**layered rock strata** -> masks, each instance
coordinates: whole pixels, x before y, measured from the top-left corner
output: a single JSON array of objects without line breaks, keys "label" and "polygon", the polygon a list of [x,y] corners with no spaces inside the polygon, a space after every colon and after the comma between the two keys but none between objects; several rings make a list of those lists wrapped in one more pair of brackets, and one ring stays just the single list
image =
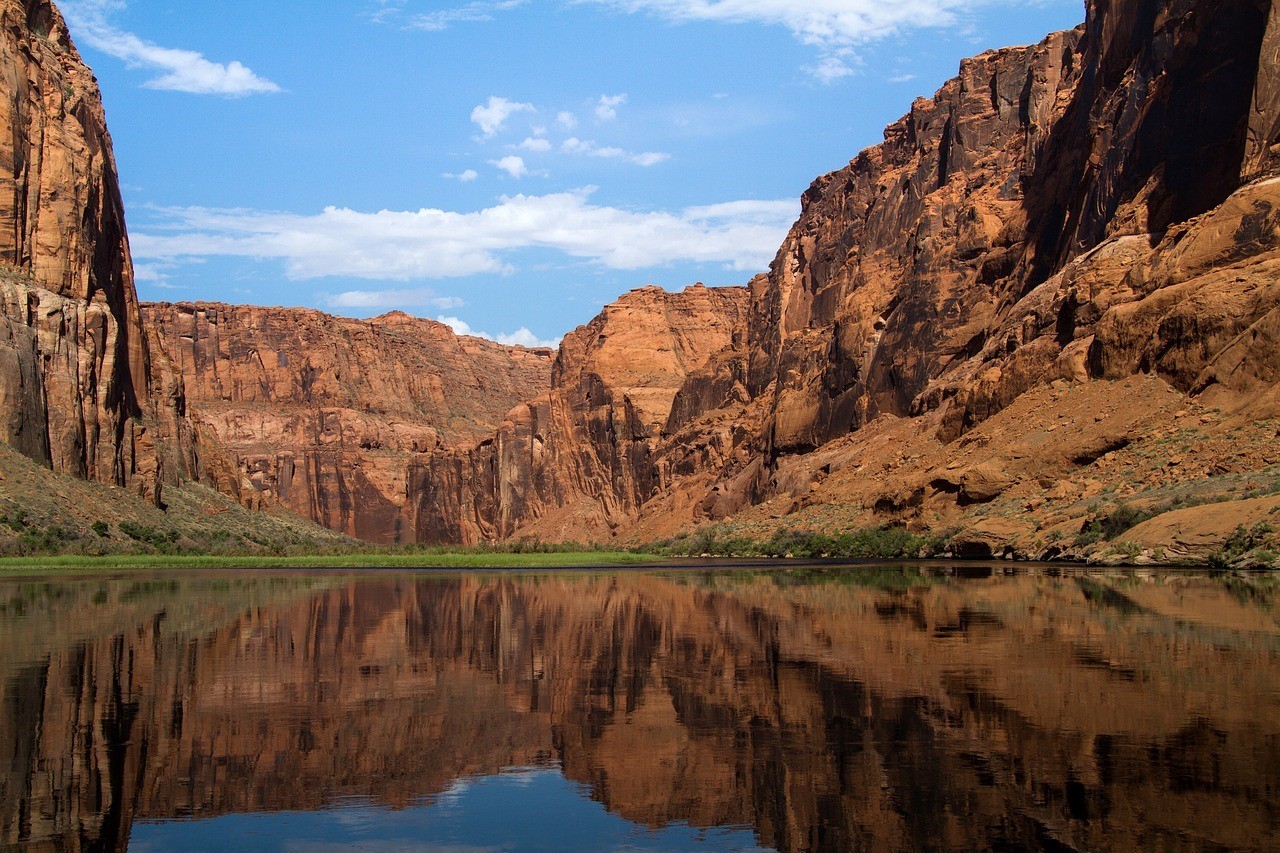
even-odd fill
[{"label": "layered rock strata", "polygon": [[336,317],[312,310],[197,304],[145,304],[143,318],[161,339],[171,365],[185,386],[192,420],[216,439],[230,460],[232,470],[211,473],[208,478],[249,505],[279,504],[337,531],[388,545],[410,540],[411,527],[404,522],[405,476],[410,455],[478,439],[495,429],[512,406],[550,386],[551,351],[510,347],[471,337],[459,337],[443,324],[397,312],[366,320]]},{"label": "layered rock strata", "polygon": [[[1280,183],[1274,179],[1280,114],[1276,61],[1280,46],[1280,13],[1266,0],[1143,2],[1089,2],[1085,25],[1030,46],[993,51],[963,62],[960,74],[886,130],[884,143],[860,153],[848,166],[818,179],[804,195],[802,212],[767,274],[752,281],[745,330],[688,375],[643,457],[640,478],[618,477],[607,464],[571,489],[544,474],[536,416],[516,420],[494,442],[517,452],[492,451],[474,464],[429,460],[417,466],[409,490],[448,511],[418,516],[419,535],[464,540],[551,531],[541,521],[547,503],[579,506],[577,518],[611,518],[610,531],[644,539],[771,504],[774,517],[817,505],[858,508],[849,523],[904,521],[928,528],[973,521],[967,509],[1025,487],[1018,499],[1042,500],[1058,478],[1068,478],[1128,445],[1154,441],[1160,427],[1139,397],[1118,400],[1120,419],[1102,446],[1075,404],[1093,405],[1090,391],[1057,394],[1061,431],[1037,451],[994,448],[981,473],[947,466],[972,432],[1025,395],[1059,381],[1076,390],[1097,383],[1122,395],[1130,377],[1147,375],[1175,395],[1169,415],[1193,408],[1213,413],[1212,429],[1228,430],[1280,414],[1280,293],[1275,286],[1280,244]],[[893,432],[891,468],[863,465],[869,441]],[[623,428],[590,457],[628,458],[636,439]],[[906,484],[880,482],[905,459],[937,461]],[[495,503],[484,523],[454,522]],[[1225,456],[1257,455],[1239,441]],[[821,524],[819,516],[802,514],[786,523]],[[575,527],[584,536],[604,530],[593,521]],[[607,434],[583,430],[584,447]],[[1122,471],[1098,475],[1121,486]],[[625,512],[614,506],[622,483]]]},{"label": "layered rock strata", "polygon": [[[181,444],[181,388],[163,386],[163,376],[153,373],[147,337],[141,326],[116,169],[96,80],[77,54],[60,13],[48,0],[5,0],[0,3],[0,121],[10,129],[0,140],[0,410],[0,439],[57,471],[130,488],[159,501],[166,465],[159,434],[167,423],[171,445]],[[170,459],[169,476],[186,463]]]},{"label": "layered rock strata", "polygon": [[417,541],[472,544],[522,534],[558,541],[576,538],[599,539],[634,521],[643,502],[660,486],[663,474],[654,455],[677,394],[689,373],[703,367],[713,354],[740,341],[748,304],[748,292],[742,288],[706,288],[699,283],[675,294],[650,285],[630,292],[603,310],[592,322],[565,336],[554,364],[550,391],[512,409],[495,435],[471,447],[423,455],[413,461],[407,478]]}]

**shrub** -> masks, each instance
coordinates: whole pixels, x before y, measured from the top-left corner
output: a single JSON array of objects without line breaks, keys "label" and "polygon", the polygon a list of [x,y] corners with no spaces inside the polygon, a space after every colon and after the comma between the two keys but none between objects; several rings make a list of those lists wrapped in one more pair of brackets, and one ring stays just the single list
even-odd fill
[{"label": "shrub", "polygon": [[1268,548],[1273,544],[1270,534],[1275,533],[1275,528],[1264,520],[1247,529],[1242,525],[1238,525],[1224,543],[1222,548],[1210,555],[1209,563],[1216,568],[1224,568],[1252,553],[1251,563],[1268,564],[1274,559]]},{"label": "shrub", "polygon": [[6,524],[15,532],[21,533],[29,526],[28,517],[28,512],[24,509],[20,509],[11,514],[4,514],[0,515],[0,523]]},{"label": "shrub", "polygon": [[1151,513],[1136,509],[1125,504],[1117,504],[1109,511],[1098,515],[1083,526],[1074,543],[1078,546],[1084,546],[1114,539],[1144,521],[1152,517]]}]

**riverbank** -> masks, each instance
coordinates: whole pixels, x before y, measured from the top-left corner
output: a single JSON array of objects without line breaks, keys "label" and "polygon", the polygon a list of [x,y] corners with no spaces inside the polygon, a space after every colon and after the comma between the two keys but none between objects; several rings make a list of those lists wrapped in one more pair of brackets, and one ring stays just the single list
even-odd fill
[{"label": "riverbank", "polygon": [[581,568],[654,564],[663,562],[663,557],[641,553],[597,551],[517,553],[495,552],[443,552],[377,553],[371,552],[317,555],[268,556],[258,555],[194,555],[128,554],[97,556],[71,555],[47,555],[0,558],[0,575],[33,572],[75,572],[186,569],[308,569],[456,568],[461,569]]}]

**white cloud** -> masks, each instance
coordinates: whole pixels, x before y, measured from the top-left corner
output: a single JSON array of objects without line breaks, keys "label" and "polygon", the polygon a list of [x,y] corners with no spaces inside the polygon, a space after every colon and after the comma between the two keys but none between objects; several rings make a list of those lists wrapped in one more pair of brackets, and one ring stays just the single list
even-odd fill
[{"label": "white cloud", "polygon": [[900,84],[909,82],[915,79],[915,74],[904,73],[886,78],[886,82],[893,84]]},{"label": "white cloud", "polygon": [[550,150],[551,144],[549,140],[541,137],[529,137],[522,141],[519,147],[522,149],[538,152],[544,152]]},{"label": "white cloud", "polygon": [[607,121],[616,119],[617,115],[616,108],[626,103],[628,97],[626,93],[611,96],[601,95],[594,110],[598,121]]},{"label": "white cloud", "polygon": [[472,182],[478,178],[478,172],[473,169],[467,169],[460,173],[451,173],[447,172],[442,174],[442,177],[457,180],[464,183]]},{"label": "white cloud", "polygon": [[473,110],[471,114],[471,121],[479,127],[485,139],[491,138],[503,129],[506,121],[516,113],[536,110],[532,104],[519,102],[514,102],[502,97],[490,96],[486,104],[477,106]]},{"label": "white cloud", "polygon": [[631,156],[631,160],[638,165],[643,167],[647,167],[661,163],[670,159],[670,155],[663,152],[645,152]]},{"label": "white cloud", "polygon": [[282,91],[277,84],[258,75],[237,60],[224,64],[210,61],[196,51],[162,47],[116,28],[107,22],[107,13],[124,7],[124,3],[117,0],[81,0],[75,3],[69,0],[60,5],[76,39],[120,60],[130,67],[151,69],[161,73],[142,85],[149,88],[199,94],[211,94],[233,97]]},{"label": "white cloud", "polygon": [[388,290],[355,290],[334,294],[322,294],[321,298],[327,306],[337,309],[382,309],[416,307],[428,307],[438,310],[451,310],[465,305],[464,301],[458,297],[440,296],[430,289],[390,289]]},{"label": "white cloud", "polygon": [[957,22],[957,14],[975,8],[988,0],[807,0],[801,3],[794,0],[578,0],[578,2],[603,6],[630,13],[645,12],[676,22],[754,23],[786,27],[798,40],[819,50],[819,61],[806,69],[822,82],[832,82],[853,73],[849,63],[860,45],[890,37],[912,29],[954,26]]},{"label": "white cloud", "polygon": [[437,321],[450,327],[456,335],[477,337],[492,341],[509,346],[521,346],[529,348],[545,348],[557,349],[562,338],[548,339],[540,339],[526,327],[522,327],[512,334],[499,334],[495,335],[473,329],[468,323],[456,317],[448,316],[438,316]]},{"label": "white cloud", "polygon": [[572,130],[577,126],[578,122],[577,118],[572,112],[566,111],[561,111],[557,113],[556,122],[563,128],[567,130]]},{"label": "white cloud", "polygon": [[[526,0],[478,0],[462,6],[412,15],[405,19],[405,26],[410,29],[417,29],[436,32],[446,30],[455,23],[485,22],[493,20],[495,13],[513,9],[525,4]],[[390,20],[399,10],[385,9],[374,18],[383,21]]]},{"label": "white cloud", "polygon": [[845,77],[851,76],[854,72],[842,56],[828,54],[820,57],[818,61],[803,69],[824,84],[830,84]]},{"label": "white cloud", "polygon": [[581,140],[575,137],[570,137],[561,144],[561,149],[565,153],[609,159],[617,159],[629,161],[644,167],[652,166],[670,159],[670,154],[657,152],[647,152],[635,154],[620,148],[609,146],[600,146],[590,140]]},{"label": "white cloud", "polygon": [[675,262],[720,263],[737,270],[754,271],[766,268],[800,209],[796,201],[737,201],[676,211],[636,211],[589,203],[594,188],[536,196],[517,195],[503,198],[496,205],[473,213],[436,210],[360,212],[332,206],[315,215],[243,210],[188,208],[157,211],[166,218],[150,229],[135,226],[131,241],[134,257],[147,264],[190,263],[221,255],[283,262],[287,277],[297,280],[342,276],[384,281],[434,279],[516,271],[510,255],[525,249],[545,249],[619,270],[651,268]]},{"label": "white cloud", "polygon": [[495,161],[490,161],[491,164],[508,173],[514,178],[521,178],[528,174],[528,169],[522,157],[510,155]]}]

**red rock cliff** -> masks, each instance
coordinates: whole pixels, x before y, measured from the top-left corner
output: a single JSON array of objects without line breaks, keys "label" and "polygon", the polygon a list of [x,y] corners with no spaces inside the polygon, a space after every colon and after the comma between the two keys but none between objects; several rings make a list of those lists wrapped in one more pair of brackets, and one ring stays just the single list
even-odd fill
[{"label": "red rock cliff", "polygon": [[210,478],[251,505],[273,501],[337,531],[380,543],[397,543],[410,538],[403,517],[406,466],[410,455],[479,438],[495,429],[511,406],[550,387],[551,351],[509,347],[476,338],[456,336],[446,325],[396,312],[368,320],[335,317],[318,311],[199,303],[145,305],[144,321],[156,331],[187,390],[192,416],[230,455],[233,469]]},{"label": "red rock cliff", "polygon": [[748,292],[741,288],[707,288],[699,284],[674,294],[652,286],[631,291],[563,340],[555,362],[550,392],[515,407],[495,434],[474,447],[425,455],[412,462],[407,479],[417,541],[473,543],[523,534],[555,541],[602,538],[633,520],[641,505],[654,493],[660,475],[653,456],[679,388],[690,372],[703,366],[714,352],[731,345],[744,328]]},{"label": "red rock cliff", "polygon": [[48,0],[0,1],[0,120],[10,129],[0,140],[0,410],[0,439],[58,471],[131,488],[159,500],[164,451],[156,445],[159,424],[166,424],[177,440],[181,406],[181,388],[161,388],[160,377],[152,377],[148,343],[141,327],[116,170],[97,83],[72,44],[61,15]]},{"label": "red rock cliff", "polygon": [[[962,63],[960,74],[886,130],[885,141],[810,186],[799,218],[766,275],[751,282],[746,328],[686,367],[682,386],[646,427],[634,412],[639,397],[576,367],[572,335],[562,353],[556,393],[516,411],[493,440],[469,454],[423,459],[409,475],[419,538],[465,542],[529,533],[546,536],[627,533],[642,538],[733,515],[781,495],[848,507],[878,507],[882,518],[941,525],[970,503],[991,501],[1029,476],[1044,490],[1116,448],[1152,438],[1155,391],[1124,391],[1104,429],[1082,419],[1037,448],[1015,447],[1016,424],[981,440],[1004,444],[950,473],[934,469],[959,452],[956,442],[1029,392],[1061,379],[1076,389],[1148,374],[1186,405],[1207,406],[1254,421],[1280,412],[1279,184],[1273,181],[1280,117],[1280,12],[1267,0],[1097,1],[1088,3],[1086,24],[1033,45],[989,52]],[[1094,403],[1086,390],[1061,403],[1062,418]],[[867,443],[871,438],[895,452],[883,464]],[[547,525],[553,506],[576,520]],[[843,468],[839,490],[822,481]],[[609,319],[614,340],[626,317]],[[927,460],[909,471],[901,459]],[[1222,452],[1244,458],[1243,445]]]},{"label": "red rock cliff", "polygon": [[[1032,389],[1060,379],[1078,385],[1151,373],[1182,395],[1254,419],[1275,413],[1280,357],[1276,333],[1280,294],[1276,287],[1280,187],[1275,183],[1280,12],[1269,1],[1090,2],[1085,25],[1030,46],[990,52],[963,62],[958,76],[885,131],[885,142],[858,155],[847,167],[817,179],[803,197],[803,211],[768,272],[755,281],[746,346],[718,355],[713,370],[693,376],[677,402],[671,440],[659,452],[682,476],[673,486],[684,505],[698,500],[695,518],[721,518],[782,493],[808,497],[834,468],[871,466],[871,447],[854,442],[814,455],[878,419],[912,419],[897,440],[898,457],[927,456],[952,443]],[[895,512],[921,501],[973,501],[957,475],[928,476],[922,469],[904,496],[880,487],[867,469],[859,478],[846,471],[841,491],[812,496],[830,503],[879,502]],[[1065,430],[1038,459],[1041,479],[1065,475],[1114,448],[1090,431]],[[1109,438],[1113,446],[1137,440],[1155,426],[1148,400],[1133,399],[1125,438]],[[648,515],[689,521],[669,497]],[[990,501],[1017,478],[1005,477],[979,497]]]}]

